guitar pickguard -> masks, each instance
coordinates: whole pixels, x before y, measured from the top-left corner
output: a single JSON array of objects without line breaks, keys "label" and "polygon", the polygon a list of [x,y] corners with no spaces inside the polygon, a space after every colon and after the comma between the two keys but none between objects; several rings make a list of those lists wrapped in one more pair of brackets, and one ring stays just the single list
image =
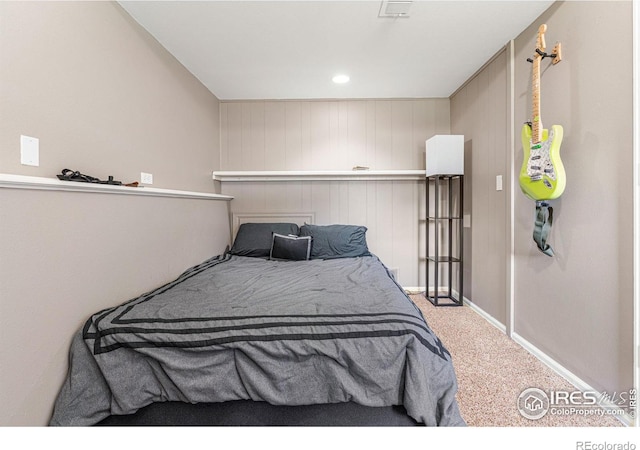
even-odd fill
[{"label": "guitar pickguard", "polygon": [[551,180],[556,180],[556,173],[551,158],[550,150],[551,148],[551,144],[554,140],[554,132],[551,128],[547,139],[536,144],[530,143],[530,154],[527,165],[527,174],[531,179],[531,181],[537,181],[542,179],[543,175],[547,175]]},{"label": "guitar pickguard", "polygon": [[522,128],[521,138],[524,156],[519,176],[520,187],[527,196],[535,201],[555,199],[563,193],[566,183],[566,177],[560,155],[560,148],[563,136],[563,128],[559,125],[554,125],[549,129],[543,129],[540,143],[533,144],[532,128],[527,122]]}]

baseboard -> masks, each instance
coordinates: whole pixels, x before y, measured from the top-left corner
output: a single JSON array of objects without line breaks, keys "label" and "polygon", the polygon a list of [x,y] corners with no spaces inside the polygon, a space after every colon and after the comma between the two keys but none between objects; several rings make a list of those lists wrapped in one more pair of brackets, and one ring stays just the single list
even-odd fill
[{"label": "baseboard", "polygon": [[[521,336],[514,332],[511,337],[511,339],[564,379],[571,384],[577,389],[583,392],[598,392],[597,390],[573,373]],[[506,326],[497,320],[470,300],[463,296],[463,304],[468,307],[489,323],[506,335]],[[626,426],[635,426],[635,420],[628,412],[624,411],[620,414],[613,416]],[[421,294],[425,292],[425,287],[402,287],[409,294]],[[600,404],[603,408],[621,411],[623,410],[612,402],[604,401]],[[457,297],[457,292],[454,292],[454,297]]]},{"label": "baseboard", "polygon": [[[552,370],[582,392],[599,392],[594,388],[579,377],[573,373],[521,336],[514,332],[512,335],[512,340],[518,344]],[[623,411],[621,414],[616,414],[613,416],[626,426],[634,426],[634,418],[628,412],[624,411],[619,407],[613,403],[608,401],[604,401],[599,404],[604,408],[609,409]]]},{"label": "baseboard", "polygon": [[[479,307],[470,300],[467,297],[463,296],[463,304],[468,307],[481,316],[491,324],[502,332],[506,334],[506,326],[494,318]],[[403,288],[407,294],[422,294],[426,291],[424,286],[420,286],[418,287],[403,287]],[[452,290],[452,294],[454,298],[458,299],[458,293],[456,290]],[[440,290],[444,290],[449,289],[441,286]]]},{"label": "baseboard", "polygon": [[499,330],[506,335],[506,326],[485,311],[479,307],[474,303],[465,297],[463,297],[464,304],[486,320],[488,322]]},{"label": "baseboard", "polygon": [[423,287],[406,287],[402,286],[403,290],[408,294],[416,295],[418,294],[422,294],[425,292],[425,288]]}]

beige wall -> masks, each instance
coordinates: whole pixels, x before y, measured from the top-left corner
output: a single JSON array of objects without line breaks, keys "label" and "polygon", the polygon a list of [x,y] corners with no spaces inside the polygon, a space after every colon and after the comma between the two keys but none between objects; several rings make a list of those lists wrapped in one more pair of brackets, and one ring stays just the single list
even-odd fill
[{"label": "beige wall", "polygon": [[[124,182],[140,181],[140,172],[153,173],[153,187],[212,192],[211,172],[219,166],[219,115],[218,100],[144,30],[115,2],[4,2],[0,3],[0,160],[0,173],[53,177],[66,167],[103,179],[111,175]],[[40,167],[20,165],[20,134],[40,138]]]},{"label": "beige wall", "polygon": [[465,296],[504,325],[506,319],[506,286],[505,277],[509,247],[506,237],[508,212],[507,190],[496,191],[496,176],[502,176],[504,187],[508,182],[507,94],[507,52],[503,49],[490,63],[451,98],[451,133],[465,135],[465,213],[470,215],[471,228],[465,230],[465,280]]},{"label": "beige wall", "polygon": [[4,213],[0,225],[0,387],[0,426],[44,425],[48,422],[54,401],[67,369],[67,356],[72,335],[94,313],[108,307],[117,305],[173,280],[186,269],[214,255],[222,253],[229,240],[228,203],[224,201],[198,200],[47,191],[0,189],[0,210]]},{"label": "beige wall", "polygon": [[[449,133],[449,99],[416,99],[407,100],[268,101],[250,102],[221,102],[221,170],[351,170],[354,165],[367,166],[374,170],[405,169],[425,169],[425,140],[436,134]],[[315,212],[317,224],[347,223],[368,226],[367,240],[370,248],[389,268],[398,269],[399,282],[408,287],[424,286],[424,181],[319,181],[315,182],[260,183],[222,182],[222,193],[232,195],[236,198],[231,204],[232,211],[237,213],[296,212]]]},{"label": "beige wall", "polygon": [[[547,125],[560,124],[565,128],[561,156],[567,174],[567,187],[563,195],[553,203],[555,220],[550,241],[558,256],[550,259],[536,250],[531,240],[533,203],[520,194],[515,197],[514,225],[515,229],[515,331],[595,388],[610,392],[627,390],[632,387],[633,347],[633,281],[632,116],[632,6],[630,1],[610,2],[584,2],[557,3],[516,40],[515,119],[521,125],[529,115],[530,101],[527,96],[530,82],[529,65],[524,61],[533,48],[536,31],[541,22],[548,24],[548,42],[562,41],[564,61],[542,72],[542,118]],[[522,164],[522,154],[517,152],[516,168]],[[596,61],[596,55],[606,55],[605,59]]]},{"label": "beige wall", "polygon": [[[473,285],[470,298],[503,324],[509,325],[510,298],[508,288],[510,268],[514,274],[513,331],[595,389],[611,393],[625,391],[632,387],[633,364],[632,145],[632,40],[631,1],[597,2],[557,2],[514,41],[515,84],[513,93],[515,149],[503,140],[512,133],[508,128],[495,143],[489,135],[509,126],[511,102],[487,103],[493,92],[507,92],[499,97],[510,99],[509,59],[496,59],[451,99],[452,133],[464,132],[472,142],[473,210]],[[560,124],[564,129],[561,157],[567,174],[567,187],[563,195],[553,202],[554,220],[550,242],[557,254],[551,259],[538,251],[532,238],[535,203],[520,193],[517,177],[523,157],[519,136],[520,127],[530,116],[531,65],[526,61],[534,49],[537,30],[542,22],[548,25],[546,38],[549,49],[558,41],[562,43],[563,61],[553,67],[546,59],[542,65],[542,120],[545,125]],[[514,229],[514,264],[500,263],[497,271],[492,262],[500,260],[508,241],[511,222]],[[506,230],[505,241],[480,249],[477,241],[495,230]],[[504,193],[495,192],[495,174],[508,169],[511,154],[515,155]],[[513,215],[501,208],[505,201],[509,204],[510,181],[515,179]],[[500,206],[490,204],[493,198]]]},{"label": "beige wall", "polygon": [[[65,167],[105,179],[110,174],[123,181],[138,180],[141,170],[154,174],[154,187],[209,192],[214,190],[210,172],[219,168],[219,101],[113,2],[0,2],[0,173],[54,178]],[[189,267],[223,251],[229,240],[228,202],[218,201],[10,189],[4,187],[0,194],[0,425],[46,425],[67,368],[67,354],[72,334],[94,312],[123,302],[173,279]],[[24,134],[40,138],[40,167],[20,166],[19,135]]]}]

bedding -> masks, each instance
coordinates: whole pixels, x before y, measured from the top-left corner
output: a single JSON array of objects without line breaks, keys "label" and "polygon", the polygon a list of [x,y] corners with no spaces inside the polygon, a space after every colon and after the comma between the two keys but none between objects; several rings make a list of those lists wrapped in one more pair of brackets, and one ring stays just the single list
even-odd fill
[{"label": "bedding", "polygon": [[300,261],[305,260],[309,260],[311,249],[311,236],[302,237],[291,235],[281,235],[273,232],[272,244],[271,246],[270,259],[275,260],[295,260]]},{"label": "bedding", "polygon": [[232,247],[230,253],[235,255],[257,257],[269,257],[272,244],[272,236],[274,232],[283,235],[299,235],[299,226],[294,223],[242,223],[239,228]]},{"label": "bedding", "polygon": [[388,270],[375,255],[308,261],[281,261],[228,254],[212,258],[186,271],[172,282],[120,305],[94,314],[74,336],[70,350],[69,371],[56,400],[50,426],[94,425],[109,416],[131,414],[151,403],[166,402],[202,403],[249,400],[276,405],[311,405],[349,402],[372,407],[402,405],[410,417],[423,424],[435,426],[464,426],[455,397],[457,386],[450,355],[428,326],[419,310],[392,278]]},{"label": "bedding", "polygon": [[327,259],[364,256],[370,255],[366,240],[366,236],[367,228],[363,226],[338,224],[330,225],[316,225],[305,224],[300,229],[300,236],[310,236],[312,239],[311,259]]}]

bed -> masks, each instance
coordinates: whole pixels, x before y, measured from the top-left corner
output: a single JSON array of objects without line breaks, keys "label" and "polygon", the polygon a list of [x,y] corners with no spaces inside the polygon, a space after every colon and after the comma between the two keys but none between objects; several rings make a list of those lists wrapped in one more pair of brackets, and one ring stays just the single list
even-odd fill
[{"label": "bed", "polygon": [[[415,424],[433,426],[464,426],[456,400],[457,384],[450,354],[426,323],[419,309],[407,296],[378,257],[368,251],[365,227],[350,225],[316,225],[273,222],[240,224],[232,249],[188,269],[172,282],[117,306],[93,314],[72,339],[68,373],[56,400],[50,426],[84,426],[100,424],[152,424],[244,425],[285,424],[287,415],[302,425],[352,425]],[[261,412],[272,421],[251,420],[252,411]],[[240,424],[224,418],[241,417]],[[379,418],[367,423],[367,415]]]}]

